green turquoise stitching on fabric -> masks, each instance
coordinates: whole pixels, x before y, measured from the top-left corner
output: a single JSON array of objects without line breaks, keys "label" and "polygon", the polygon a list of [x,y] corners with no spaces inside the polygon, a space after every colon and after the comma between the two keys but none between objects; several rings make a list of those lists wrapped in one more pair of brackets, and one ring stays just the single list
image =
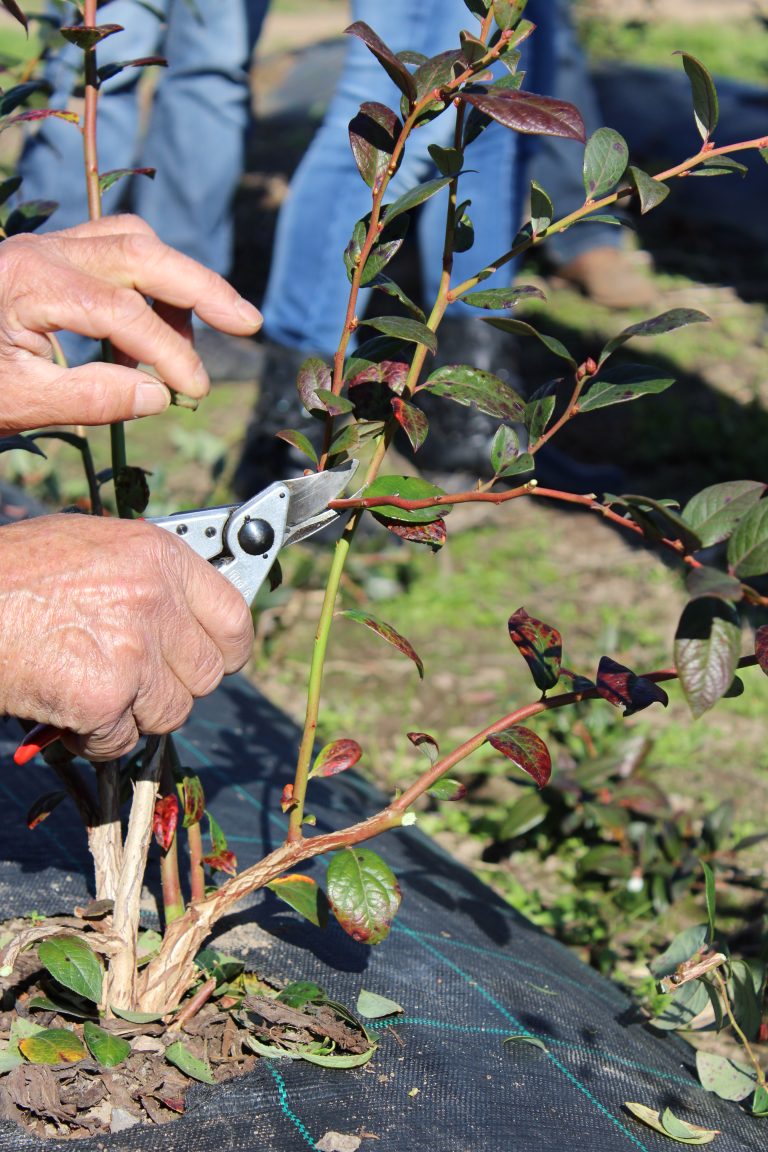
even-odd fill
[{"label": "green turquoise stitching on fabric", "polygon": [[287,1089],[283,1078],[269,1060],[264,1061],[276,1084],[279,1104],[283,1113],[294,1126],[308,1145],[312,1148],[316,1149],[316,1143],[304,1124],[289,1106]]},{"label": "green turquoise stitching on fabric", "polygon": [[[437,949],[420,938],[418,934],[401,925],[401,930],[418,941],[422,948],[429,952],[468,983],[475,987],[521,1034],[534,1038],[533,1034],[486,989],[445,956]],[[553,1064],[593,1105],[596,1109],[615,1125],[629,1141],[643,1152],[650,1152],[647,1146],[627,1128],[625,1124],[594,1096],[592,1092],[552,1053],[548,1051],[546,1056]]]}]

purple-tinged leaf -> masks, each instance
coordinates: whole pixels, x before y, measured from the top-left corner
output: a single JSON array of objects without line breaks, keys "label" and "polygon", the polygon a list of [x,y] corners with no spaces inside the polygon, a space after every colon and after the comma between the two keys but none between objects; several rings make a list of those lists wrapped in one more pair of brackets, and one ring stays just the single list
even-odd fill
[{"label": "purple-tinged leaf", "polygon": [[4,8],[20,23],[27,29],[28,25],[27,17],[19,5],[15,0],[0,0]]},{"label": "purple-tinged leaf", "polygon": [[411,75],[401,61],[366,23],[358,20],[346,28],[344,33],[359,37],[383,66],[390,78],[412,105],[416,97],[416,85]]},{"label": "purple-tinged leaf", "polygon": [[361,321],[359,325],[373,328],[385,335],[409,342],[424,345],[433,353],[437,351],[437,338],[434,332],[421,322],[409,318],[390,316],[367,318]]},{"label": "purple-tinged leaf", "polygon": [[8,128],[20,123],[32,122],[52,118],[58,118],[76,124],[80,122],[77,112],[66,111],[46,108],[29,110],[9,117],[0,121],[0,133]]},{"label": "purple-tinged leaf", "polygon": [[439,396],[443,396],[465,406],[471,406],[502,421],[519,422],[524,418],[525,406],[522,397],[498,377],[488,372],[465,365],[446,365],[431,373],[421,388]]},{"label": "purple-tinged leaf", "polygon": [[[397,497],[410,501],[427,500],[446,496],[444,490],[419,477],[401,476],[380,476],[365,488],[362,494],[363,498]],[[391,505],[373,505],[371,510],[386,518],[413,524],[419,523],[428,524],[448,514],[452,508],[450,504],[442,503],[436,506],[413,509],[405,509]]]},{"label": "purple-tinged leaf", "polygon": [[455,48],[440,53],[428,59],[421,64],[412,75],[416,90],[416,99],[419,101],[435,90],[445,88],[459,75],[466,70],[467,62],[461,48]]},{"label": "purple-tinged leaf", "polygon": [[420,409],[398,397],[392,397],[391,404],[395,418],[404,431],[414,451],[420,448],[427,436],[429,427],[427,417]]},{"label": "purple-tinged leaf", "polygon": [[638,196],[641,216],[650,211],[663,201],[669,194],[670,189],[666,184],[654,178],[638,167],[630,165],[627,171],[629,179]]},{"label": "purple-tinged leaf", "polygon": [[155,839],[162,850],[167,852],[172,845],[176,832],[179,814],[179,803],[175,794],[170,793],[156,799],[153,818],[153,832]]},{"label": "purple-tinged leaf", "polygon": [[116,24],[107,24],[98,26],[76,25],[60,27],[59,31],[64,39],[85,51],[92,49],[99,43],[115,33],[124,31],[123,26]]},{"label": "purple-tinged leaf", "polygon": [[327,926],[329,910],[328,902],[324,892],[312,878],[301,874],[292,874],[276,879],[265,886],[308,921],[323,929]]},{"label": "purple-tinged leaf", "polygon": [[448,185],[451,181],[451,177],[439,177],[423,183],[407,191],[392,203],[385,206],[383,214],[384,226],[388,226],[399,216],[410,211],[423,203]]},{"label": "purple-tinged leaf", "polygon": [[408,740],[423,753],[433,766],[439,757],[439,747],[437,741],[430,734],[419,732],[409,732],[407,735]]},{"label": "purple-tinged leaf", "polygon": [[710,316],[696,309],[686,308],[677,308],[665,312],[647,320],[632,324],[606,343],[600,355],[598,366],[602,365],[608,357],[618,348],[634,337],[643,336],[657,336],[694,323],[709,322]]},{"label": "purple-tinged leaf", "polygon": [[683,509],[682,517],[694,529],[701,540],[702,546],[707,547],[726,539],[739,521],[751,507],[759,502],[768,486],[762,482],[743,480],[713,485],[696,494]]},{"label": "purple-tinged leaf", "polygon": [[467,793],[466,785],[461,782],[454,779],[443,777],[434,784],[427,790],[429,795],[438,800],[450,802],[457,801],[464,799]]},{"label": "purple-tinged leaf", "polygon": [[712,597],[697,599],[689,603],[684,610],[677,628],[674,645],[675,663],[682,687],[694,717],[698,717],[713,706],[729,690],[737,668],[741,646],[741,635],[738,611],[726,601]]},{"label": "purple-tinged leaf", "polygon": [[440,518],[427,524],[408,524],[392,520],[382,515],[374,513],[375,519],[394,535],[401,539],[415,543],[427,545],[434,551],[438,550],[447,542],[447,531],[445,521]]},{"label": "purple-tinged leaf", "polygon": [[635,401],[643,396],[662,393],[675,383],[675,378],[662,374],[660,370],[643,365],[629,364],[608,366],[602,369],[599,376],[593,380],[586,394],[579,400],[578,409],[582,413],[624,402]]},{"label": "purple-tinged leaf", "polygon": [[365,183],[375,191],[378,189],[390,166],[397,139],[402,129],[402,124],[394,111],[379,102],[366,102],[361,105],[358,114],[350,121],[349,128],[350,145],[359,171]]},{"label": "purple-tinged leaf", "polygon": [[235,876],[237,872],[237,859],[235,854],[230,850],[225,850],[219,853],[213,852],[203,856],[203,863],[212,871],[219,871],[231,876]]},{"label": "purple-tinged leaf", "polygon": [[362,624],[372,630],[383,639],[407,656],[414,662],[422,679],[424,675],[424,668],[423,663],[410,642],[389,625],[363,610],[352,609],[341,612],[342,616]]},{"label": "purple-tinged leaf", "polygon": [[345,397],[336,395],[332,390],[321,387],[318,387],[315,392],[316,399],[323,405],[326,412],[333,416],[338,416],[347,414],[353,411],[354,404]]},{"label": "purple-tinged leaf", "polygon": [[304,408],[312,415],[323,415],[327,412],[325,404],[317,396],[317,389],[330,390],[332,383],[332,375],[329,366],[323,361],[316,357],[309,357],[302,363],[297,376],[297,388],[300,400]]},{"label": "purple-tinged leaf", "polygon": [[145,176],[150,179],[154,179],[156,173],[156,169],[151,167],[137,167],[133,168],[122,168],[108,171],[99,175],[99,189],[103,194],[122,179],[130,176],[139,175]]},{"label": "purple-tinged leaf", "polygon": [[708,70],[698,59],[686,52],[680,51],[676,53],[682,57],[684,68],[690,82],[694,108],[695,121],[702,140],[706,143],[716,128],[719,117],[719,104],[715,84]]},{"label": "purple-tinged leaf", "polygon": [[498,89],[493,91],[479,92],[463,91],[457,94],[459,99],[475,107],[481,112],[507,127],[524,134],[547,135],[586,142],[584,123],[580,114],[573,104],[550,97],[513,89]]},{"label": "purple-tinged leaf", "polygon": [[103,83],[129,68],[142,68],[150,66],[168,67],[167,59],[158,55],[153,55],[145,57],[109,63],[98,68],[97,73],[100,82]]},{"label": "purple-tinged leaf", "polygon": [[294,788],[293,783],[289,783],[284,786],[281,795],[280,802],[280,806],[283,813],[286,813],[295,807],[294,792]]},{"label": "purple-tinged leaf", "polygon": [[513,308],[522,300],[534,298],[546,300],[546,296],[540,288],[530,285],[517,285],[506,288],[490,289],[471,293],[461,297],[464,303],[479,308],[492,310]]},{"label": "purple-tinged leaf", "polygon": [[369,286],[378,289],[393,298],[397,299],[411,314],[418,321],[425,323],[426,319],[424,312],[415,302],[411,300],[401,287],[384,274],[379,274]]},{"label": "purple-tinged leaf", "polygon": [[590,136],[585,149],[583,167],[583,179],[587,200],[595,200],[607,194],[616,186],[626,170],[629,152],[626,142],[617,131],[604,127],[598,129]]},{"label": "purple-tinged leaf", "polygon": [[[43,92],[48,95],[53,90],[51,85],[47,80],[40,79],[23,82],[10,88],[0,95],[0,116],[7,116],[31,96],[39,92]],[[17,182],[21,183],[20,177]]]},{"label": "purple-tinged leaf", "polygon": [[575,370],[578,366],[576,360],[564,345],[555,338],[540,332],[529,323],[517,320],[504,318],[488,319],[484,321],[499,330],[515,334],[532,336],[539,340],[553,354],[567,361]]},{"label": "purple-tinged leaf", "polygon": [[748,511],[738,522],[728,542],[727,558],[734,574],[741,578],[760,575],[768,573],[768,500],[763,500]]},{"label": "purple-tinged leaf", "polygon": [[624,708],[623,716],[627,717],[657,702],[666,707],[668,703],[668,696],[664,689],[650,680],[636,674],[631,670],[608,657],[602,657],[599,663],[596,681],[596,687],[599,695],[614,706]]},{"label": "purple-tinged leaf", "polygon": [[299,431],[294,429],[286,429],[275,433],[276,437],[295,447],[298,451],[307,456],[312,463],[316,465],[318,462],[317,452],[308,437]]},{"label": "purple-tinged leaf", "polygon": [[544,693],[554,687],[559,680],[562,654],[562,639],[560,633],[553,627],[531,616],[522,607],[511,615],[508,621],[509,636],[527,663],[537,687]]},{"label": "purple-tinged leaf", "polygon": [[[410,219],[407,214],[402,214],[386,225],[383,232],[373,245],[366,260],[360,279],[361,288],[370,285],[398,252],[408,231]],[[356,223],[351,239],[344,253],[344,261],[348,277],[351,282],[360,263],[370,218],[366,217]]]},{"label": "purple-tinged leaf", "polygon": [[691,599],[703,597],[715,597],[730,601],[739,602],[743,597],[743,589],[740,581],[728,574],[707,566],[699,566],[688,573],[686,580],[686,586]]},{"label": "purple-tinged leaf", "polygon": [[551,757],[544,741],[530,729],[518,725],[491,735],[488,739],[489,744],[531,777],[539,788],[543,788],[549,781],[552,769]]},{"label": "purple-tinged leaf", "polygon": [[762,625],[756,630],[755,637],[755,652],[759,666],[767,676],[768,674],[768,625]]},{"label": "purple-tinged leaf", "polygon": [[563,667],[560,672],[561,681],[567,681],[571,692],[578,694],[594,690],[596,686],[592,680]]},{"label": "purple-tinged leaf", "polygon": [[205,797],[202,783],[198,775],[185,776],[177,787],[181,802],[183,814],[182,827],[187,828],[201,822],[205,811]]},{"label": "purple-tinged leaf", "polygon": [[368,849],[346,848],[332,857],[327,871],[327,895],[332,912],[345,932],[358,942],[371,945],[378,944],[387,937],[401,901],[400,887],[390,868],[380,857]]},{"label": "purple-tinged leaf", "polygon": [[55,791],[45,794],[34,801],[27,812],[26,821],[28,829],[32,830],[42,823],[61,802],[67,798],[67,793],[63,791]]},{"label": "purple-tinged leaf", "polygon": [[359,761],[363,754],[361,746],[355,741],[351,739],[339,739],[325,745],[317,755],[309,773],[310,778],[317,776],[324,777],[330,777],[340,773],[352,767]]}]

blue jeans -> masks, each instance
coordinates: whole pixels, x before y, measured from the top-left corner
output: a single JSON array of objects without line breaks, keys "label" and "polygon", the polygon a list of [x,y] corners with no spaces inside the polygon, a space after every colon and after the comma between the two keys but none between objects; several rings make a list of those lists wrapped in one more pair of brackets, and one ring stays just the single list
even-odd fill
[{"label": "blue jeans", "polygon": [[[126,29],[105,39],[96,52],[99,65],[159,54],[167,59],[169,67],[158,69],[157,85],[144,135],[139,100],[140,68],[127,68],[102,86],[98,118],[99,171],[137,167],[156,167],[155,180],[140,176],[132,179],[132,206],[166,242],[221,273],[229,271],[232,249],[231,202],[243,169],[245,134],[250,121],[249,66],[269,0],[195,0],[194,6],[183,0],[153,0],[153,7],[166,16],[164,21],[135,0],[111,0],[99,8],[99,23],[119,23]],[[27,141],[20,164],[23,199],[52,199],[60,204],[47,227],[59,229],[87,219],[81,135],[73,124],[50,118]],[[82,65],[82,52],[74,46],[66,43],[48,62],[47,74],[54,87],[50,107],[61,108],[69,102]],[[123,179],[104,194],[105,211],[116,211],[127,190]]]},{"label": "blue jeans", "polygon": [[[297,170],[280,214],[269,282],[263,308],[266,334],[278,343],[330,356],[339,343],[350,286],[341,257],[356,221],[370,210],[372,195],[357,171],[348,140],[348,124],[364,101],[377,101],[399,111],[400,93],[363,42],[352,37],[341,79],[322,125]],[[517,174],[517,136],[494,122],[467,150],[467,167],[473,170],[460,179],[460,200],[471,199],[469,213],[475,226],[475,244],[469,252],[455,255],[454,282],[474,274],[509,248],[521,213]],[[405,49],[432,55],[459,45],[459,30],[475,26],[463,0],[352,0],[352,18],[367,22],[395,53]],[[455,114],[450,110],[413,133],[402,164],[387,190],[387,203],[412,186],[436,175],[428,144],[452,145]],[[419,212],[418,237],[425,300],[432,305],[441,275],[446,195],[445,189],[424,204]],[[483,288],[508,284],[508,267],[483,284]],[[358,307],[362,315],[368,293],[364,292]]]}]

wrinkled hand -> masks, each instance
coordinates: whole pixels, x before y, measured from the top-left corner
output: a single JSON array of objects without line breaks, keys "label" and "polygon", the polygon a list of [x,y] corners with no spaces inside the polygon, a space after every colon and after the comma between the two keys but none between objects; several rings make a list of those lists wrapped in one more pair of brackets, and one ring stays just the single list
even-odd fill
[{"label": "wrinkled hand", "polygon": [[76,734],[64,740],[71,750],[96,760],[110,759],[130,751],[141,733],[167,733],[183,724],[195,698],[212,692],[224,674],[239,670],[248,658],[253,637],[250,611],[241,594],[211,566],[174,535],[148,523],[60,513],[4,527],[0,569],[0,712],[44,723],[50,723]]},{"label": "wrinkled hand", "polygon": [[[10,238],[0,245],[0,434],[59,424],[105,424],[160,412],[170,404],[169,388],[195,399],[209,390],[209,379],[192,343],[190,316],[194,311],[203,321],[232,335],[249,336],[261,325],[260,313],[219,276],[162,243],[145,222],[134,216],[117,216],[42,235],[25,234]],[[116,365],[99,362],[65,370],[55,364],[47,334],[64,329],[97,339],[109,338],[118,352]],[[161,381],[133,367],[138,362],[151,366]]]}]

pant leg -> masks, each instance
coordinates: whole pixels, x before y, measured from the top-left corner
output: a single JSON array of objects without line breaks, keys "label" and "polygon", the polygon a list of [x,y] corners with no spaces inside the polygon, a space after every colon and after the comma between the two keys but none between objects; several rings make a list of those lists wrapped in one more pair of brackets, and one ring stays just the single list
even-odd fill
[{"label": "pant leg", "polygon": [[224,275],[229,271],[232,253],[232,200],[243,170],[246,132],[250,121],[249,65],[268,5],[268,0],[196,0],[197,16],[186,0],[170,0],[164,48],[169,66],[160,79],[153,103],[147,136],[142,151],[142,164],[158,169],[154,180],[137,183],[134,189],[134,208],[168,243]]},{"label": "pant leg", "polygon": [[[399,92],[364,44],[356,37],[349,46],[341,79],[322,126],[297,170],[279,220],[272,266],[264,307],[265,330],[274,341],[305,350],[318,350],[329,355],[338,344],[350,290],[341,255],[348,242],[354,223],[370,209],[370,192],[357,172],[348,142],[348,124],[363,101],[377,101],[399,109]],[[357,0],[352,6],[353,19],[368,22],[394,52],[407,48],[432,54],[458,45],[458,31],[473,22],[462,0],[391,0],[385,7],[374,0]],[[499,162],[493,126],[472,148],[496,152],[496,168],[469,179],[479,237],[474,250],[458,259],[457,268],[468,275],[508,248],[511,183],[505,176],[512,164],[513,139],[502,144],[510,149]],[[453,137],[453,115],[449,112],[412,134],[403,164],[390,186],[389,199],[435,173],[427,149],[429,143],[451,144]],[[422,252],[427,290],[434,292],[441,267],[445,198],[439,194],[423,208]]]}]

